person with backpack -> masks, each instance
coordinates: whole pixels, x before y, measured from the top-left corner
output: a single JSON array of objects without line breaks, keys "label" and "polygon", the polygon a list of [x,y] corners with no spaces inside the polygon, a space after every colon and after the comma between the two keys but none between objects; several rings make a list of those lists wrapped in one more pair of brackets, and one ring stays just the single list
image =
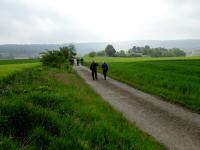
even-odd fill
[{"label": "person with backpack", "polygon": [[92,77],[94,81],[96,79],[97,81],[97,71],[98,63],[97,63],[93,60],[90,66],[90,70],[92,71]]},{"label": "person with backpack", "polygon": [[104,62],[102,65],[102,69],[104,77],[105,81],[106,79],[108,69],[108,65]]}]

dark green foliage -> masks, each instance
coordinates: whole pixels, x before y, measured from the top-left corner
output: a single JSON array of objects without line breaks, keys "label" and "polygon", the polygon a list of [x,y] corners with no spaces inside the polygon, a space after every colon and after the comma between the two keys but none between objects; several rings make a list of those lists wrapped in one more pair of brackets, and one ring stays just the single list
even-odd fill
[{"label": "dark green foliage", "polygon": [[71,44],[67,47],[68,46],[60,47],[59,50],[49,51],[42,53],[42,56],[41,61],[43,64],[44,65],[53,67],[57,67],[60,68],[64,66],[64,64],[67,65],[67,69],[68,67],[68,65],[71,60],[76,56],[76,50],[74,45],[72,44]]},{"label": "dark green foliage", "polygon": [[88,55],[89,57],[100,56],[106,56],[106,55],[110,57],[116,56],[117,57],[140,57],[144,56],[157,57],[173,57],[186,56],[186,53],[184,51],[177,48],[170,49],[162,48],[149,48],[151,47],[147,45],[144,47],[139,47],[133,46],[133,48],[128,50],[129,51],[119,50],[121,51],[116,51],[112,45],[107,45],[107,46],[104,51],[94,52],[94,51],[89,53]]},{"label": "dark green foliage", "polygon": [[17,102],[15,102],[11,104],[5,103],[0,106],[2,116],[6,117],[6,121],[4,121],[1,125],[1,132],[5,134],[13,134],[11,135],[18,138],[22,138],[26,136],[27,136],[27,131],[28,133],[29,128],[32,128],[32,123],[33,119],[31,110],[28,105],[25,104],[21,102],[15,101]]},{"label": "dark green foliage", "polygon": [[66,46],[62,47],[59,48],[61,52],[62,52],[65,57],[65,59],[69,59],[70,51],[70,49]]},{"label": "dark green foliage", "polygon": [[76,49],[74,45],[72,44],[71,44],[68,46],[60,47],[59,49],[64,55],[67,60],[74,59],[76,55]]},{"label": "dark green foliage", "polygon": [[18,149],[17,146],[13,141],[11,137],[6,137],[0,134],[0,150],[17,150]]},{"label": "dark green foliage", "polygon": [[107,56],[115,56],[116,51],[112,45],[108,44],[105,49],[105,52]]},{"label": "dark green foliage", "polygon": [[49,134],[45,129],[41,127],[38,127],[34,129],[32,134],[31,135],[29,140],[32,145],[33,145],[34,149],[40,149],[44,150],[48,148],[50,144],[51,140],[51,138]]},{"label": "dark green foliage", "polygon": [[57,51],[53,50],[55,51],[50,51],[43,53],[41,60],[41,61],[43,64],[43,65],[55,67],[61,68],[64,64],[66,62],[65,55],[64,56],[63,52]]},{"label": "dark green foliage", "polygon": [[133,46],[133,48],[128,51],[129,56],[132,56],[137,55],[137,54],[142,56],[143,55],[154,57],[170,57],[185,56],[186,54],[185,52],[177,48],[170,49],[162,48],[149,48],[151,47],[147,45],[144,47],[139,47]]}]

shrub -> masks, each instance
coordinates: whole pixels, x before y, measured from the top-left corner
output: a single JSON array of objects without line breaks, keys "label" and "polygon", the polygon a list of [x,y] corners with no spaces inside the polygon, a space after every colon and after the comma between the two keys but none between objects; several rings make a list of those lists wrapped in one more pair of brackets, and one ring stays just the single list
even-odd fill
[{"label": "shrub", "polygon": [[62,68],[60,67],[64,66],[65,61],[66,63],[65,54],[64,56],[63,52],[59,51],[55,51],[55,50],[53,51],[49,51],[45,53],[43,53],[41,60],[41,61],[43,64],[43,65],[55,67]]}]

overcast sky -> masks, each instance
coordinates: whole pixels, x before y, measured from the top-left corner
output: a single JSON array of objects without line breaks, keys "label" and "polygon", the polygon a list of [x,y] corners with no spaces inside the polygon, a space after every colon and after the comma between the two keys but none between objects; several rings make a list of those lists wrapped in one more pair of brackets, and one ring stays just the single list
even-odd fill
[{"label": "overcast sky", "polygon": [[78,42],[124,41],[129,40],[152,40],[195,39],[200,39],[200,0],[0,0],[0,44],[17,43],[17,44],[28,43],[55,43]]}]

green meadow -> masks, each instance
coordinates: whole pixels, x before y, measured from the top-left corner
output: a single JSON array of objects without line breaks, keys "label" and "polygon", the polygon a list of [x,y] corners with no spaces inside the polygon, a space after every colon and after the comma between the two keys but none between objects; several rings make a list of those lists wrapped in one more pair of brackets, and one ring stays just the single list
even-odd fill
[{"label": "green meadow", "polygon": [[0,60],[0,65],[12,64],[16,64],[29,63],[34,63],[39,62],[39,59],[14,59],[12,60]]},{"label": "green meadow", "polygon": [[[108,75],[115,79],[119,80],[141,90],[148,92],[161,97],[165,100],[182,105],[200,114],[200,57],[186,57],[164,58],[123,58],[99,57],[91,58],[87,57],[85,60],[88,66],[92,60],[96,60],[100,64],[104,61],[108,63],[109,69]],[[99,71],[101,71],[100,68],[99,66]]]},{"label": "green meadow", "polygon": [[25,69],[35,67],[33,66],[37,66],[41,63],[37,62],[35,63],[30,63],[14,64],[9,64],[3,65],[5,64],[0,65],[0,80],[7,77],[8,76],[17,73],[15,72],[19,72]]},{"label": "green meadow", "polygon": [[[31,67],[31,62],[28,67],[16,72],[8,73],[0,83],[0,149],[4,150],[13,149],[26,149],[30,150],[37,149],[47,149],[52,150],[57,149],[61,150],[70,149],[115,149],[154,150],[165,149],[164,147],[153,140],[152,138],[141,131],[133,124],[128,122],[122,115],[123,114],[117,112],[87,85],[73,70],[44,67],[40,65],[35,66],[37,63]],[[14,69],[18,65],[22,68],[21,64],[15,64]],[[8,69],[8,67],[2,67],[4,71]],[[24,66],[28,66],[25,62]]]}]

